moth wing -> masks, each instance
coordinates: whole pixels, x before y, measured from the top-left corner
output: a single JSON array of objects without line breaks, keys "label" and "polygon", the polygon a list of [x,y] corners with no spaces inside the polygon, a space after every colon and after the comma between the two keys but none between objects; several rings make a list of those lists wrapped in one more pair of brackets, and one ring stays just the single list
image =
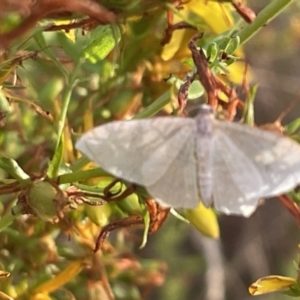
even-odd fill
[{"label": "moth wing", "polygon": [[195,133],[195,121],[189,118],[169,117],[159,117],[151,119],[112,122],[92,129],[83,135],[76,144],[76,148],[86,155],[90,159],[107,171],[115,176],[146,187],[154,183],[166,173],[186,145],[193,137]]},{"label": "moth wing", "polygon": [[252,128],[241,124],[224,122],[220,122],[219,130],[230,139],[230,145],[234,144],[252,163],[255,168],[260,175],[261,185],[255,192],[258,197],[269,197],[281,194],[289,191],[300,183],[300,145],[290,138],[277,134],[256,128]]},{"label": "moth wing", "polygon": [[213,173],[214,188],[213,191],[214,207],[219,211],[228,214],[233,214],[242,215],[247,217],[251,215],[256,208],[259,197],[256,192],[262,186],[262,179],[259,171],[249,158],[240,148],[236,146],[226,134],[217,130],[214,138]]},{"label": "moth wing", "polygon": [[195,157],[195,136],[191,135],[176,157],[169,166],[162,177],[152,184],[147,186],[147,189],[151,195],[157,199],[163,206],[169,206],[177,208],[195,208],[199,202],[199,198],[197,178],[197,163]]}]

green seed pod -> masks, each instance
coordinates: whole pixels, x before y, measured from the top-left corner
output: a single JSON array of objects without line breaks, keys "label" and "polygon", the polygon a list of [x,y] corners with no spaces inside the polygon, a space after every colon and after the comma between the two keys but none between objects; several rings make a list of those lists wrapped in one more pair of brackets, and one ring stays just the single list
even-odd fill
[{"label": "green seed pod", "polygon": [[48,182],[42,181],[32,183],[28,188],[26,195],[25,193],[26,201],[26,205],[25,209],[27,209],[29,214],[30,212],[44,221],[56,222],[62,214],[60,210],[63,206],[66,201],[64,201],[64,197],[63,192],[59,193],[59,190],[52,185]]}]

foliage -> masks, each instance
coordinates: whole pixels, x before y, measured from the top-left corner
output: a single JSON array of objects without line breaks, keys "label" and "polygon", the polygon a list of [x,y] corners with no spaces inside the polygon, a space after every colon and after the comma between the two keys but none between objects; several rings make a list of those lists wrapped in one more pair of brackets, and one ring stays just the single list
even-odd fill
[{"label": "foliage", "polygon": [[[187,85],[187,103],[178,103],[177,96],[196,69],[188,45],[195,33],[204,32],[204,36],[195,42],[201,48],[208,61],[206,71],[216,80],[218,89],[214,99],[206,97],[209,103],[227,111],[231,119],[243,102],[237,97],[232,99],[232,82],[239,85],[251,78],[250,70],[246,75],[241,45],[293,1],[272,1],[252,24],[247,24],[239,17],[246,13],[236,2],[195,0],[188,1],[154,0],[105,0],[98,4],[91,1],[75,1],[71,4],[40,0],[39,5],[28,4],[0,5],[5,14],[0,14],[0,44],[2,48],[0,60],[0,188],[1,202],[0,236],[1,244],[0,259],[2,272],[0,299],[149,299],[154,288],[163,284],[167,270],[165,262],[155,259],[139,258],[134,252],[137,246],[146,244],[148,234],[159,229],[169,212],[157,206],[140,186],[132,191],[130,184],[117,182],[106,172],[89,162],[74,149],[74,143],[80,134],[95,126],[112,120],[149,117],[155,114],[180,114],[185,105],[191,106],[201,101],[209,88],[200,80]],[[202,233],[215,238],[219,236],[217,218],[213,210],[199,206],[196,210],[179,212]],[[123,228],[134,225],[140,226],[144,233],[137,236]],[[105,240],[109,232],[121,227],[111,241]],[[299,119],[289,126],[289,130],[298,127]],[[184,22],[181,28],[172,25]],[[51,22],[44,17],[53,17]],[[9,4],[15,1],[5,0]]]}]

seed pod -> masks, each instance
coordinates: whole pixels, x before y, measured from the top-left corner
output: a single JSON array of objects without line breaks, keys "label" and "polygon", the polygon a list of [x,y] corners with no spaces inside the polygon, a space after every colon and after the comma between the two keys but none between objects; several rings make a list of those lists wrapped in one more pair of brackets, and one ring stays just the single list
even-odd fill
[{"label": "seed pod", "polygon": [[35,182],[30,185],[27,190],[23,195],[23,204],[22,208],[25,213],[36,215],[36,216],[44,221],[57,222],[63,215],[61,208],[63,208],[65,201],[63,192],[56,188],[48,182],[44,181],[38,181],[40,182]]}]

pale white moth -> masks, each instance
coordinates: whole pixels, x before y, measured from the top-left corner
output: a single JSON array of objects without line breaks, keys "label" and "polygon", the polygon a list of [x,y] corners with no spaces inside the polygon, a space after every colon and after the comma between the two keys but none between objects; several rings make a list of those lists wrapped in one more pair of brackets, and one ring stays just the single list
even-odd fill
[{"label": "pale white moth", "polygon": [[291,190],[300,183],[300,145],[292,139],[256,128],[250,127],[242,124],[216,120],[213,109],[207,105],[202,105],[196,118],[171,117],[158,117],[149,119],[111,122],[95,128],[82,135],[75,147],[102,168],[117,177],[136,184],[144,186],[147,190],[161,205],[176,208],[192,208],[196,207],[200,199],[207,207],[213,203],[216,210],[223,213],[250,216],[256,208],[259,198],[266,198],[282,194]]}]

